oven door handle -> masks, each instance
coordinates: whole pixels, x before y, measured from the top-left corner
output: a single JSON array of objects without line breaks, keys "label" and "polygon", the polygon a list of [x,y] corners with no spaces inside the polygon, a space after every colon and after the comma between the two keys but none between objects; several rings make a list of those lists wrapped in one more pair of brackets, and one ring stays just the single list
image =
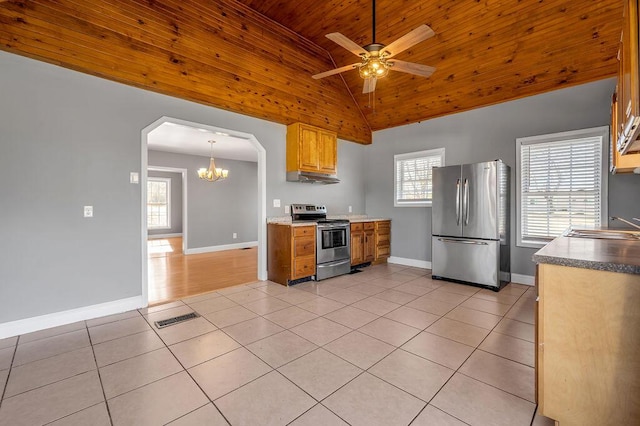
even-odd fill
[{"label": "oven door handle", "polygon": [[349,225],[347,224],[318,224],[317,227],[319,229],[348,229]]},{"label": "oven door handle", "polygon": [[345,260],[330,262],[324,264],[320,264],[316,265],[318,269],[319,268],[322,268],[339,266],[351,262],[351,259],[345,259]]}]

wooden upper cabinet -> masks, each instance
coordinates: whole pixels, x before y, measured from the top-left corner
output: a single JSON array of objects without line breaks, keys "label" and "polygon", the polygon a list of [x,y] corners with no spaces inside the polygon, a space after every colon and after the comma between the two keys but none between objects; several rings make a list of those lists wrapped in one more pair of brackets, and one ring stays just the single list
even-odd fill
[{"label": "wooden upper cabinet", "polygon": [[612,173],[632,173],[636,168],[640,167],[640,153],[622,155],[617,149],[617,143],[618,137],[622,129],[620,108],[620,104],[617,99],[618,88],[612,96],[611,113],[611,124],[610,128],[611,134],[611,162],[610,169]]},{"label": "wooden upper cabinet", "polygon": [[625,153],[640,152],[640,115],[640,97],[639,52],[638,29],[639,15],[638,0],[625,0],[624,21],[619,54],[618,98],[617,97],[620,127],[618,130],[617,149]]},{"label": "wooden upper cabinet", "polygon": [[287,172],[294,171],[301,171],[326,174],[335,175],[337,171],[337,137],[336,133],[302,123],[295,123],[287,127]]}]

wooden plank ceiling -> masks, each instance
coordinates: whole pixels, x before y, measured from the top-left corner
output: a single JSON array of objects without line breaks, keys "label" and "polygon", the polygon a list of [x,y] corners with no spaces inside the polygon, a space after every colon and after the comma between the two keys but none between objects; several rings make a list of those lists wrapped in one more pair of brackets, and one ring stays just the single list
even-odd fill
[{"label": "wooden plank ceiling", "polygon": [[301,121],[336,131],[341,138],[365,144],[371,142],[371,131],[397,126],[616,75],[616,57],[622,23],[622,0],[546,0],[530,1],[478,0],[377,0],[377,42],[388,44],[424,22],[434,29],[436,36],[398,55],[397,59],[434,66],[438,70],[428,79],[393,71],[378,83],[374,96],[362,95],[362,81],[355,70],[314,81],[310,75],[359,61],[356,57],[324,37],[327,33],[340,32],[362,46],[372,42],[370,0],[319,1],[297,0],[49,0],[34,1],[0,0],[0,49],[24,55],[127,84],[285,124]]}]

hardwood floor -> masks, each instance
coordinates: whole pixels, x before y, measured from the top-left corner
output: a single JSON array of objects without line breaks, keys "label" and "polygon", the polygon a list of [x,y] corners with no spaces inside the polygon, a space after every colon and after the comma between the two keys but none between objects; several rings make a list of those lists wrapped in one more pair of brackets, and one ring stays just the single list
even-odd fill
[{"label": "hardwood floor", "polygon": [[182,237],[148,240],[148,270],[149,302],[150,306],[170,301],[176,300],[226,287],[253,282],[257,280],[257,247],[191,255],[186,256],[182,254]]}]

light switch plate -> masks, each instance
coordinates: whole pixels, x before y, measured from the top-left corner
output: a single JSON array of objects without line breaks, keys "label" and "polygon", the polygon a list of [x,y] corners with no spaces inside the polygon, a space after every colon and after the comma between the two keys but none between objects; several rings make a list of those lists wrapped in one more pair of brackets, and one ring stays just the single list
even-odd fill
[{"label": "light switch plate", "polygon": [[234,232],[232,236],[234,238],[232,239],[237,239],[237,233]]},{"label": "light switch plate", "polygon": [[281,205],[280,199],[273,199],[273,207],[275,208],[279,208]]},{"label": "light switch plate", "polygon": [[285,214],[290,214],[290,207],[289,205],[285,205],[284,208]]},{"label": "light switch plate", "polygon": [[89,217],[93,217],[93,206],[84,206],[83,210],[84,212],[84,217],[88,218]]},{"label": "light switch plate", "polygon": [[130,183],[134,184],[138,184],[139,182],[139,173],[137,172],[130,172]]},{"label": "light switch plate", "polygon": [[348,206],[348,212],[351,213],[352,213],[352,206]]}]

